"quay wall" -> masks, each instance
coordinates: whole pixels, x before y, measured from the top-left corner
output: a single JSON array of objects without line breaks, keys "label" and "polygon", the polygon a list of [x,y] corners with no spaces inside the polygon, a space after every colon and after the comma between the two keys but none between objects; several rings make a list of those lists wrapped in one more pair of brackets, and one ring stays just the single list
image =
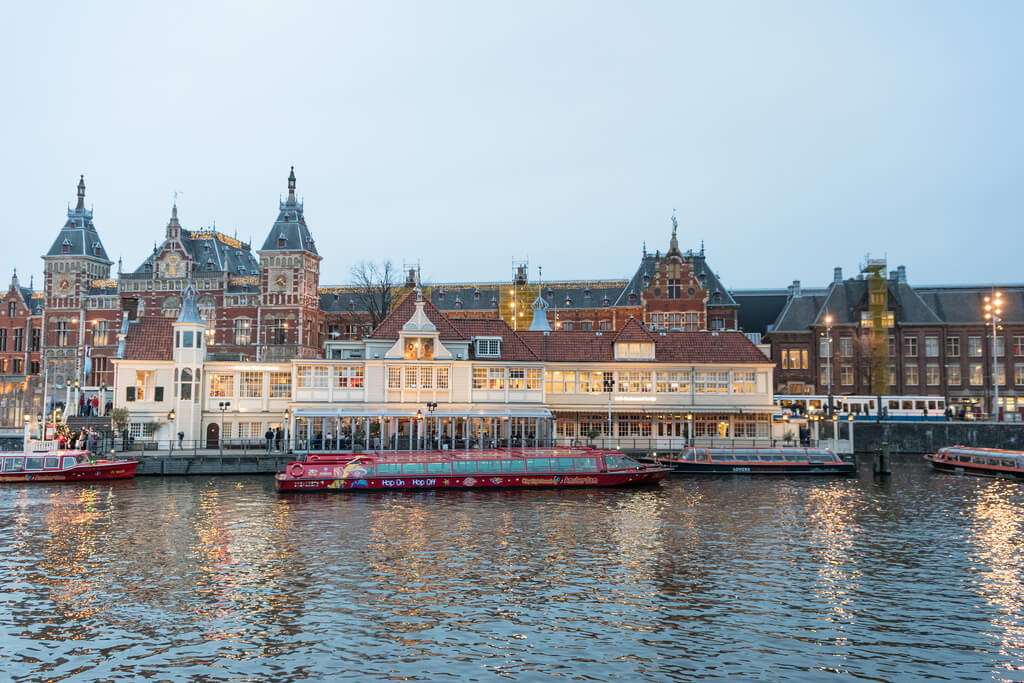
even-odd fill
[{"label": "quay wall", "polygon": [[[283,470],[288,463],[295,460],[296,456],[288,454],[266,455],[210,455],[145,455],[135,458],[139,463],[136,470],[136,476],[152,475],[159,476],[182,475],[238,474],[272,474]],[[123,453],[118,456],[124,460],[133,457],[132,453]]]},{"label": "quay wall", "polygon": [[1001,448],[1024,451],[1024,423],[941,422],[856,422],[854,446],[857,453],[874,453],[881,449],[883,442],[888,442],[891,453],[930,453],[943,446],[962,445],[992,448]]}]

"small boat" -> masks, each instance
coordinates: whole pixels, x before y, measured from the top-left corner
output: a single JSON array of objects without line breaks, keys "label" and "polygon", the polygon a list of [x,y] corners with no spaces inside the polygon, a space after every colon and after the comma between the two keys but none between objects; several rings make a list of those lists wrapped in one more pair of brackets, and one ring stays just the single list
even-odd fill
[{"label": "small boat", "polygon": [[277,491],[425,489],[446,488],[588,487],[656,484],[665,478],[670,470],[664,466],[642,464],[616,451],[581,448],[550,448],[546,449],[509,449],[415,452],[398,454],[365,453],[352,455],[340,454],[310,454],[304,462],[294,461],[274,477]]},{"label": "small boat", "polygon": [[88,451],[74,450],[52,450],[35,452],[12,452],[0,453],[0,482],[59,482],[88,481],[133,478],[138,461],[95,460],[93,454]]},{"label": "small boat", "polygon": [[939,449],[935,454],[928,454],[924,456],[935,470],[984,476],[1018,478],[1024,479],[1024,452],[1001,449],[979,448],[958,445]]},{"label": "small boat", "polygon": [[842,459],[830,449],[785,447],[778,448],[687,447],[675,457],[658,457],[657,462],[671,467],[673,472],[692,474],[806,474],[813,475],[836,474],[850,475],[856,473],[856,463]]}]

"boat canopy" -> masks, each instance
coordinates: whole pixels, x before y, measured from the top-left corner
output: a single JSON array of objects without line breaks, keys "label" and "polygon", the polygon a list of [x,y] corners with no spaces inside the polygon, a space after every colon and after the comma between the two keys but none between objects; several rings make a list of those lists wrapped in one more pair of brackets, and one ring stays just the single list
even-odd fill
[{"label": "boat canopy", "polygon": [[983,459],[999,459],[1003,461],[1010,461],[1015,464],[1007,463],[1003,465],[1024,469],[1024,452],[1008,450],[960,446],[940,448],[937,454],[947,460],[958,460],[968,462],[963,458],[969,458],[969,461],[984,464],[989,461]]},{"label": "boat canopy", "polygon": [[713,462],[744,461],[774,461],[797,462],[841,462],[840,458],[831,449],[815,448],[742,448],[716,447],[687,447],[680,456],[682,460],[705,460],[709,459]]}]

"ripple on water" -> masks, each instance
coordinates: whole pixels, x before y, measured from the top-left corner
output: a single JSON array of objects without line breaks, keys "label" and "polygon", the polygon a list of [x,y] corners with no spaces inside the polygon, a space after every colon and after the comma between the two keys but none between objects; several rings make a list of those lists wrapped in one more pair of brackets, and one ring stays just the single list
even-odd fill
[{"label": "ripple on water", "polygon": [[105,486],[18,486],[0,488],[0,564],[6,586],[0,597],[0,669],[15,680],[108,679],[298,680],[304,678],[442,680],[549,677],[576,680],[683,680],[706,676],[800,680],[842,674],[871,679],[907,677],[1020,679],[1024,648],[1021,548],[1024,499],[1021,484],[933,474],[916,463],[902,463],[889,481],[808,479],[672,479],[661,487],[636,490],[444,492],[278,496],[264,477],[142,479]]}]

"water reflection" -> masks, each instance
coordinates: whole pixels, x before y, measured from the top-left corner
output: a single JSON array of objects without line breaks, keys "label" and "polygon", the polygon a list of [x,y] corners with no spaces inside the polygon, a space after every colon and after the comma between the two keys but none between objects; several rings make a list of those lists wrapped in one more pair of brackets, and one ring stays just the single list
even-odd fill
[{"label": "water reflection", "polygon": [[491,678],[495,676],[673,680],[701,677],[807,679],[834,672],[869,678],[970,678],[985,672],[998,678],[1020,679],[1023,643],[1021,553],[1022,496],[1020,484],[944,476],[907,463],[884,485],[867,475],[851,480],[673,479],[662,487],[633,490],[481,492],[464,491],[278,496],[265,478],[153,478],[85,488],[65,485],[0,488],[0,564],[6,585],[0,599],[0,669],[14,680],[118,679],[295,680],[306,678]]}]

